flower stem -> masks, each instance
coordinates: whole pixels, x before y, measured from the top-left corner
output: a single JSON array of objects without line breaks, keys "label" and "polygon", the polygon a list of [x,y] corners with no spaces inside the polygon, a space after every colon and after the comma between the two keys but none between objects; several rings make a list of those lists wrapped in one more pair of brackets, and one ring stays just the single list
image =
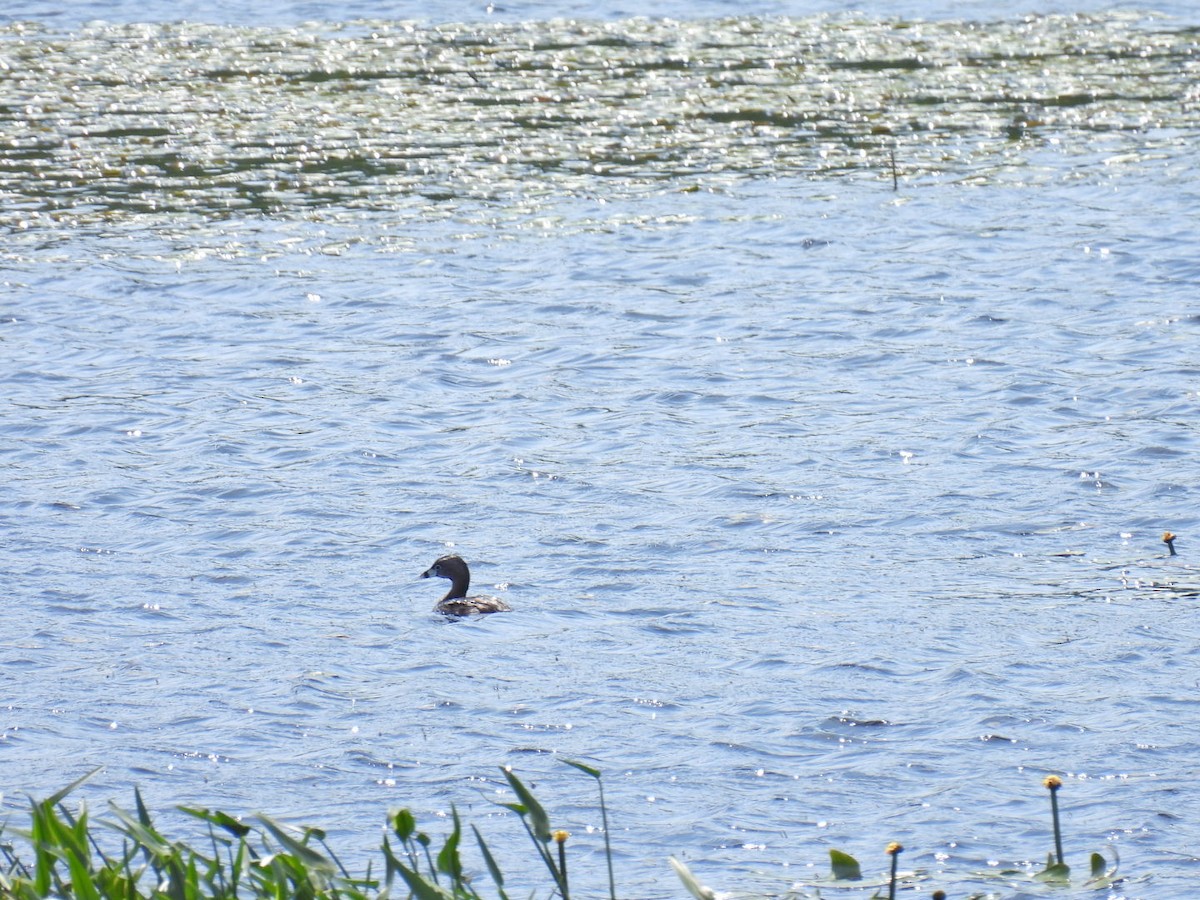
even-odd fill
[{"label": "flower stem", "polygon": [[558,871],[560,891],[562,896],[562,900],[569,900],[569,893],[565,847],[566,840],[569,836],[569,832],[562,830],[558,830],[553,833],[553,837],[558,847],[558,855],[559,867]]},{"label": "flower stem", "polygon": [[1044,780],[1044,784],[1050,792],[1057,864],[1064,865],[1064,860],[1057,793],[1062,785],[1061,779],[1056,776],[1049,776]]},{"label": "flower stem", "polygon": [[898,864],[899,853],[903,850],[902,845],[897,842],[893,842],[886,847],[886,851],[891,857],[891,870],[889,884],[889,891],[888,896],[889,900],[895,900]]}]

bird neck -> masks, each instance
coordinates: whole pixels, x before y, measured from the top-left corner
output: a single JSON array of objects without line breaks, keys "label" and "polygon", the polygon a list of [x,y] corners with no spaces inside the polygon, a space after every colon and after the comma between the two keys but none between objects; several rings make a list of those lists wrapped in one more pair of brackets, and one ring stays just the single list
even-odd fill
[{"label": "bird neck", "polygon": [[456,572],[451,580],[451,586],[448,592],[442,599],[443,602],[449,600],[458,599],[466,597],[469,586],[470,579],[468,573]]}]

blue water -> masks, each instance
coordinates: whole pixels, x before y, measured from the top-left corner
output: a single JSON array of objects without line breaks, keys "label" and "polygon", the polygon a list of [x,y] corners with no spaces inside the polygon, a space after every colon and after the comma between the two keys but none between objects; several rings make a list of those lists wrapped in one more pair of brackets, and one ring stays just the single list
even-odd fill
[{"label": "blue water", "polygon": [[[1200,204],[1200,172],[1180,141],[1135,160],[1037,155],[1035,177],[911,177],[896,191],[882,178],[754,177],[711,191],[665,185],[637,196],[569,193],[526,206],[489,200],[324,215],[126,218],[7,230],[0,267],[1,410],[0,558],[10,625],[0,643],[0,741],[6,814],[102,765],[77,796],[129,805],[136,784],[155,811],[190,803],[323,826],[348,861],[368,858],[388,810],[406,804],[434,832],[453,804],[485,833],[516,883],[544,894],[497,769],[512,764],[573,836],[575,876],[594,895],[606,888],[594,786],[554,757],[584,758],[604,771],[622,896],[682,896],[665,858],[675,854],[718,890],[814,896],[832,846],[857,854],[872,877],[886,868],[883,846],[898,839],[921,890],[1015,896],[1062,894],[996,870],[1039,868],[1052,845],[1043,776],[1061,774],[1068,859],[1081,873],[1091,850],[1117,852],[1124,880],[1108,896],[1181,897],[1194,886],[1197,629],[1195,623],[1200,316],[1194,211]],[[471,561],[477,587],[505,597],[514,613],[450,624],[429,612],[444,587],[416,576],[450,549]],[[321,5],[259,9],[265,17],[322,16]],[[1172,559],[1159,538],[1167,528],[1180,536]]]}]

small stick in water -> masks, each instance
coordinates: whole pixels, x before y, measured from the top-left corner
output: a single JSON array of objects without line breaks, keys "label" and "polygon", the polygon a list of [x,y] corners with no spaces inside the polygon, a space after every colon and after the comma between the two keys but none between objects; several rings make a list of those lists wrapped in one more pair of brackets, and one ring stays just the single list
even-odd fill
[{"label": "small stick in water", "polygon": [[1170,556],[1175,556],[1177,555],[1174,544],[1176,537],[1172,532],[1166,531],[1163,535],[1162,540],[1168,547]]},{"label": "small stick in water", "polygon": [[895,151],[893,147],[890,151],[890,157],[893,180],[893,190],[894,192],[898,191],[898,178],[895,159]]}]

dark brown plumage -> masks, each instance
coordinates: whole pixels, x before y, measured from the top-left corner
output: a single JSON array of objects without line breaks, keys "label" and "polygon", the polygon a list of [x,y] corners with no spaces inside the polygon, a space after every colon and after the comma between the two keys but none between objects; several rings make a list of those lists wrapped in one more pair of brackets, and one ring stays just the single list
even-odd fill
[{"label": "dark brown plumage", "polygon": [[470,574],[466,562],[458,555],[447,555],[436,560],[421,576],[422,578],[437,577],[445,578],[451,581],[450,591],[434,606],[434,611],[453,616],[462,616],[510,611],[511,607],[497,597],[480,595],[467,597],[470,581]]}]

